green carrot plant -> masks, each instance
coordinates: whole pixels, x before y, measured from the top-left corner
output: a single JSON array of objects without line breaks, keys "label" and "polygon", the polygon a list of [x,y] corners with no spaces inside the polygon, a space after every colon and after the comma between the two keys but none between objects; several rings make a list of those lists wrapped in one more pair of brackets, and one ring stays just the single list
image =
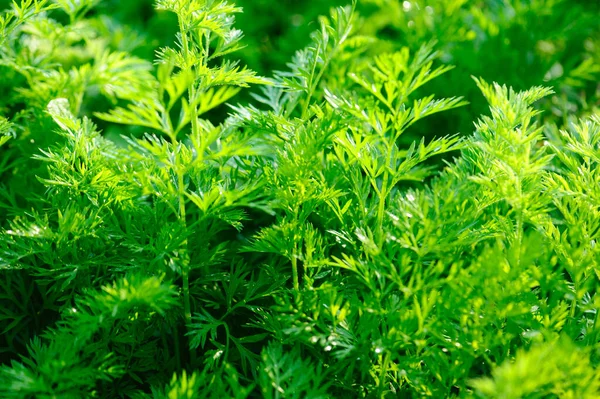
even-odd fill
[{"label": "green carrot plant", "polygon": [[[554,91],[537,85],[523,91],[473,78],[489,107],[487,114],[474,115],[474,133],[461,136],[442,129],[415,141],[415,129],[432,118],[452,114],[468,104],[461,96],[440,98],[428,91],[431,82],[442,83],[453,67],[441,62],[435,41],[397,48],[368,31],[358,12],[363,2],[332,9],[329,17],[321,17],[307,47],[296,52],[286,68],[263,78],[232,59],[245,40],[234,19],[243,9],[225,0],[159,0],[154,4],[157,14],[173,24],[178,34],[150,60],[134,55],[137,37],[154,34],[102,13],[102,1],[20,0],[0,16],[0,121],[0,216],[0,396],[8,398],[336,398],[453,397],[478,398],[595,397],[599,396],[597,298],[600,221],[600,114],[591,109],[562,123],[544,120],[537,106]],[[243,89],[252,101],[232,102]]]}]

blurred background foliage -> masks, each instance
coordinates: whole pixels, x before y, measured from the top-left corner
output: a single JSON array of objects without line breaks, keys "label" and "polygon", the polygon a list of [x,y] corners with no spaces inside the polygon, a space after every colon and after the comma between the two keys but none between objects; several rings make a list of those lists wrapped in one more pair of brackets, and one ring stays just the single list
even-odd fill
[{"label": "blurred background foliage", "polygon": [[[471,105],[432,118],[414,127],[411,138],[456,133],[471,134],[473,115],[485,114],[488,106],[481,97],[471,76],[508,85],[519,91],[535,85],[552,86],[556,93],[539,106],[553,111],[543,117],[564,126],[570,116],[586,116],[600,105],[600,0],[358,0],[357,7],[362,19],[356,27],[360,33],[376,36],[380,41],[372,50],[377,52],[405,47],[416,50],[426,42],[435,41],[443,63],[456,67],[441,80],[435,80],[424,90],[442,97],[463,96]],[[310,33],[316,29],[319,15],[327,15],[330,8],[350,3],[346,0],[299,1],[295,0],[236,0],[245,12],[238,14],[236,26],[244,32],[244,49],[234,56],[263,76],[272,76],[274,71],[284,70],[295,52],[310,42]],[[177,26],[173,15],[153,10],[153,0],[102,0],[87,16],[96,22],[98,33],[110,32],[113,50],[128,51],[144,59],[153,60],[155,48],[173,43]],[[0,9],[8,8],[11,0],[0,0]],[[242,102],[248,95],[237,98]]]},{"label": "blurred background foliage", "polygon": [[[434,80],[424,90],[442,97],[463,96],[470,102],[469,106],[435,116],[413,131],[417,135],[430,135],[460,132],[464,134],[471,134],[473,116],[487,113],[487,105],[470,76],[475,76],[523,90],[535,85],[552,86],[557,93],[540,106],[553,111],[543,116],[563,124],[570,115],[584,116],[598,106],[600,86],[600,0],[360,0],[357,6],[362,19],[359,25],[360,32],[378,37],[382,42],[375,48],[390,50],[406,46],[415,51],[423,44],[432,40],[437,42],[436,49],[442,53],[441,61],[456,67],[441,80]],[[247,48],[239,55],[251,68],[269,77],[273,70],[283,70],[295,51],[308,43],[310,34],[316,27],[315,21],[319,15],[326,15],[329,8],[347,3],[343,0],[298,1],[238,0],[245,12],[238,17],[239,28],[245,32]]]},{"label": "blurred background foliage", "polygon": [[[361,0],[357,6],[363,19],[359,28],[363,33],[377,36],[381,41],[380,48],[396,49],[405,46],[416,51],[422,44],[433,40],[437,42],[436,49],[442,53],[441,61],[456,67],[441,80],[434,80],[424,89],[441,97],[464,96],[470,105],[431,118],[412,131],[416,135],[435,135],[458,132],[471,134],[473,116],[487,113],[487,105],[470,76],[475,76],[523,90],[535,85],[552,86],[557,93],[540,105],[545,109],[552,109],[552,113],[545,113],[544,117],[555,120],[561,125],[567,121],[569,115],[587,116],[598,104],[600,88],[600,0]],[[318,1],[301,1],[239,0],[246,11],[239,19],[239,27],[246,33],[247,51],[241,55],[251,67],[268,76],[272,70],[283,69],[297,48],[308,42],[316,16],[326,14],[328,8],[342,4],[340,0]]]}]

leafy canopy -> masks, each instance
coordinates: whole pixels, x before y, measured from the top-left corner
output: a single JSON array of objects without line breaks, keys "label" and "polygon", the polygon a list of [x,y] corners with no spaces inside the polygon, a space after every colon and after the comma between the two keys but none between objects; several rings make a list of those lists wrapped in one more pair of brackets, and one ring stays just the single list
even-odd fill
[{"label": "leafy canopy", "polygon": [[[225,0],[158,0],[146,21],[139,20],[144,3],[89,0],[16,0],[0,14],[0,285],[0,396],[4,398],[327,398],[334,397],[594,398],[598,396],[598,274],[600,222],[600,114],[584,98],[596,73],[592,43],[563,77],[548,75],[555,86],[490,83],[460,57],[473,46],[495,44],[478,58],[511,59],[499,38],[522,37],[518,21],[544,9],[543,20],[553,20],[565,1],[506,2],[495,17],[463,0],[425,3],[366,0],[338,7],[318,20],[306,46],[262,77],[234,57],[248,58],[249,49],[236,21],[243,9]],[[488,108],[475,114],[453,78],[458,73],[480,92],[467,98]],[[467,114],[474,130],[456,134],[454,116]],[[532,52],[536,73],[561,61],[557,55],[538,63],[539,52]],[[152,23],[175,32],[169,39],[156,37]],[[578,22],[584,32],[594,32],[585,15]],[[536,51],[551,46],[534,33]],[[388,37],[414,28],[401,41]],[[553,27],[567,36],[567,27]]]}]

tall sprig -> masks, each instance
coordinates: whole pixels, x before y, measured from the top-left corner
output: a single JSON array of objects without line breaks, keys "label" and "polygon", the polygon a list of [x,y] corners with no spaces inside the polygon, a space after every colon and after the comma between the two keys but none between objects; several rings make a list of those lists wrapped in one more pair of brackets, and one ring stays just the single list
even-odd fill
[{"label": "tall sprig", "polygon": [[[179,247],[173,258],[181,274],[185,320],[188,327],[192,321],[192,310],[190,294],[190,260],[188,238],[190,229],[188,225],[189,213],[187,207],[189,202],[197,206],[201,219],[220,214],[222,219],[234,225],[243,216],[239,213],[230,220],[223,211],[236,199],[250,202],[253,188],[241,189],[230,200],[217,194],[224,186],[207,187],[212,195],[205,195],[203,186],[194,192],[189,189],[190,185],[198,186],[194,179],[201,171],[212,167],[218,169],[223,179],[228,179],[237,169],[234,162],[233,166],[226,166],[227,162],[234,157],[251,155],[255,152],[243,137],[234,137],[235,128],[231,126],[214,126],[209,121],[201,119],[201,115],[225,102],[235,95],[241,87],[269,82],[235,62],[223,60],[215,66],[216,60],[239,49],[242,33],[233,27],[235,13],[242,11],[228,2],[219,0],[159,0],[156,4],[157,9],[173,12],[177,16],[179,28],[175,47],[162,48],[157,53],[158,75],[152,83],[153,90],[140,94],[140,98],[125,108],[119,108],[96,116],[111,122],[143,126],[166,136],[170,142],[149,136],[141,140],[130,140],[132,148],[154,165],[165,165],[172,172],[168,174],[161,173],[161,167],[154,168],[155,174],[140,178],[160,191],[149,190],[171,205],[180,225]],[[173,122],[171,114],[178,110],[178,118]],[[191,348],[192,361],[195,357],[195,350]],[[243,200],[242,192],[248,194]],[[226,184],[224,180],[216,184]]]}]

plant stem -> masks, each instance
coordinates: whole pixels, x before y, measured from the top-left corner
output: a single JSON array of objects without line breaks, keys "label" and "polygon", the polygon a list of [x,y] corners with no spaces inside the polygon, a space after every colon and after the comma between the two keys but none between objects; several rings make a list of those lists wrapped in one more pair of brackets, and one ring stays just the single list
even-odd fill
[{"label": "plant stem", "polygon": [[291,261],[292,261],[292,266],[293,282],[294,288],[297,292],[299,289],[299,278],[298,274],[297,253],[297,243],[294,243],[294,248]]},{"label": "plant stem", "polygon": [[388,198],[387,198],[391,191],[391,187],[388,187],[390,178],[390,174],[388,170],[388,166],[395,169],[396,165],[391,166],[392,158],[393,148],[395,144],[395,138],[394,141],[386,143],[387,148],[383,175],[382,180],[381,188],[379,192],[379,200],[377,216],[377,235],[380,241],[379,245],[384,242],[383,223],[386,203]]},{"label": "plant stem", "polygon": [[383,240],[383,222],[385,211],[385,207],[388,194],[388,188],[387,188],[389,176],[387,170],[383,176],[382,184],[380,192],[380,196],[379,200],[377,216],[377,234],[382,244]]},{"label": "plant stem", "polygon": [[[293,247],[291,260],[292,266],[292,272],[294,289],[297,291],[299,290],[299,285],[298,264],[297,260],[298,254],[298,240],[295,232],[293,236],[294,243]],[[299,214],[298,207],[296,207],[293,212],[294,220],[297,225],[300,225],[300,220]]]},{"label": "plant stem", "polygon": [[384,358],[382,366],[378,383],[378,386],[379,396],[381,399],[385,398],[385,391],[384,389],[387,372],[390,359],[390,355],[387,351],[384,357]]},{"label": "plant stem", "polygon": [[[190,263],[187,236],[182,243],[179,252],[179,256],[181,260],[182,286],[184,301],[184,314],[187,332],[190,332],[191,318],[191,301],[189,281]],[[178,217],[183,231],[187,231],[187,220],[185,196],[184,177],[185,172],[180,166],[177,169],[177,188],[179,207],[179,213]],[[192,134],[196,134],[198,130],[196,97],[195,84],[195,80],[188,88],[189,102],[191,106],[191,122]],[[187,34],[181,17],[179,20],[179,28],[181,33],[183,50],[186,55],[190,53]],[[193,366],[196,360],[196,354],[195,350],[190,349],[190,360]],[[174,146],[179,147],[179,143],[174,136]],[[181,160],[178,156],[177,165],[179,166]],[[193,70],[193,66],[188,67]]]},{"label": "plant stem", "polygon": [[[191,301],[189,280],[190,262],[188,251],[188,241],[185,237],[179,249],[179,257],[181,261],[182,285],[184,304],[184,314],[186,326],[186,330],[189,332],[191,321]],[[185,232],[187,229],[187,219],[185,199],[184,172],[179,167],[177,171],[178,187],[178,191],[179,213],[178,218],[182,228]],[[194,350],[190,350],[190,359],[192,363],[195,363],[196,355]]]},{"label": "plant stem", "polygon": [[521,178],[517,174],[516,186],[518,198],[518,206],[516,218],[516,236],[517,260],[516,258],[517,267],[519,267],[521,262],[521,255],[523,235],[524,221],[523,209],[524,203],[521,184]]}]

